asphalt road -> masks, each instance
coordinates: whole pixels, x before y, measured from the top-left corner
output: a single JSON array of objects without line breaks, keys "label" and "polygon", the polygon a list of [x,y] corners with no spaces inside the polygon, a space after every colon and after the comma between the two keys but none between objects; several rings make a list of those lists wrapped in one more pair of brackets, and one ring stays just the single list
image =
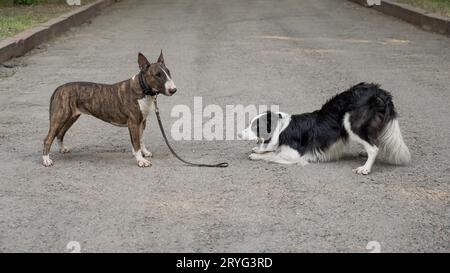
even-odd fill
[{"label": "asphalt road", "polygon": [[[382,252],[450,251],[450,77],[450,38],[425,32],[403,22],[346,1],[333,0],[177,1],[128,0],[117,3],[87,24],[14,61],[16,74],[0,79],[0,252],[65,252],[68,241],[79,241],[82,252],[239,251],[288,251],[365,252],[369,241],[379,241]],[[48,101],[54,89],[65,82],[82,80],[111,83],[127,79],[137,72],[137,52],[141,51],[155,61],[161,48],[179,91],[174,97],[160,97],[159,104],[167,128],[177,119],[170,117],[171,108],[182,103],[193,107],[193,96],[202,96],[203,105],[279,105],[282,112],[299,113],[317,109],[331,96],[360,81],[378,82],[393,94],[405,140],[412,153],[412,166],[398,167],[377,163],[369,176],[352,175],[351,169],[363,163],[356,146],[339,162],[302,166],[286,166],[250,161],[247,157],[253,144],[240,141],[179,141],[172,143],[183,157],[198,161],[229,161],[231,167],[224,169],[202,169],[184,166],[173,157],[165,146],[152,115],[146,137],[147,145],[154,155],[152,168],[139,169],[132,156],[128,131],[88,117],[82,117],[68,133],[65,143],[72,148],[72,154],[60,155],[55,144],[52,150],[55,167],[45,169],[41,164],[42,142],[48,130]]]}]

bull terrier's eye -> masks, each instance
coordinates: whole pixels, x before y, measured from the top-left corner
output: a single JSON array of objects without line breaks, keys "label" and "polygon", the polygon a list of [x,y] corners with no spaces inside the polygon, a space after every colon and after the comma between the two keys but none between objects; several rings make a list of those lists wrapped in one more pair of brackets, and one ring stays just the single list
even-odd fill
[{"label": "bull terrier's eye", "polygon": [[161,76],[162,76],[160,72],[157,72],[156,77],[161,78]]}]

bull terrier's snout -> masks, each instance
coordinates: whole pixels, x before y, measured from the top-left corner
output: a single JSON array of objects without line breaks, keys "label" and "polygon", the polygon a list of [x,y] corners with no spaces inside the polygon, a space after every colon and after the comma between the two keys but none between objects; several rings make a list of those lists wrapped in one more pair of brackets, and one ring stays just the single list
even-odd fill
[{"label": "bull terrier's snout", "polygon": [[169,95],[173,95],[177,90],[176,86],[172,80],[170,78],[165,84],[166,94]]}]

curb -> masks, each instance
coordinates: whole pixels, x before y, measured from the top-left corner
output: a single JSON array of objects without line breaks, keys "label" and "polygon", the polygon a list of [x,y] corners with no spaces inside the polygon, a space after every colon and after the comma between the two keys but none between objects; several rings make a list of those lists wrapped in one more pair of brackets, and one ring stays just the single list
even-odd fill
[{"label": "curb", "polygon": [[22,56],[26,53],[40,44],[60,35],[73,27],[80,25],[93,17],[103,9],[120,0],[99,0],[95,2],[59,16],[35,27],[23,31],[0,42],[0,64],[12,58]]},{"label": "curb", "polygon": [[[450,19],[446,18],[446,17],[431,13],[427,13],[427,12],[419,8],[413,7],[406,4],[396,3],[390,0],[382,0],[380,5],[371,6],[372,8],[378,11],[391,16],[396,17],[411,24],[415,25],[425,30],[431,31],[445,35],[450,36]],[[359,4],[367,7],[367,0],[349,0]]]}]

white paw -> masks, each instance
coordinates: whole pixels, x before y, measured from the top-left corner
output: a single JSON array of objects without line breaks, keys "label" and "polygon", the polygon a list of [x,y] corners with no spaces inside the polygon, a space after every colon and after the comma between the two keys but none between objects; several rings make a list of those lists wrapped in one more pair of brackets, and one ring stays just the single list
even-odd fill
[{"label": "white paw", "polygon": [[147,150],[142,150],[142,152],[141,152],[144,157],[152,157],[153,156],[151,152]]},{"label": "white paw", "polygon": [[61,146],[63,147],[60,147],[60,153],[64,153],[62,154],[66,153],[69,153],[70,151],[71,150],[67,147],[65,146]]},{"label": "white paw", "polygon": [[255,153],[253,153],[249,155],[249,159],[252,160],[260,160],[262,159],[260,155]]},{"label": "white paw", "polygon": [[148,160],[144,159],[140,159],[136,161],[138,162],[137,163],[139,167],[148,167],[152,165],[152,163]]},{"label": "white paw", "polygon": [[53,165],[53,161],[50,159],[48,155],[47,156],[43,156],[43,164],[45,167],[49,167]]},{"label": "white paw", "polygon": [[366,175],[370,174],[371,170],[368,168],[364,166],[361,166],[357,168],[352,170],[353,173],[361,175]]},{"label": "white paw", "polygon": [[252,148],[252,153],[260,154],[265,153],[265,151],[260,149],[259,147],[256,147]]}]

